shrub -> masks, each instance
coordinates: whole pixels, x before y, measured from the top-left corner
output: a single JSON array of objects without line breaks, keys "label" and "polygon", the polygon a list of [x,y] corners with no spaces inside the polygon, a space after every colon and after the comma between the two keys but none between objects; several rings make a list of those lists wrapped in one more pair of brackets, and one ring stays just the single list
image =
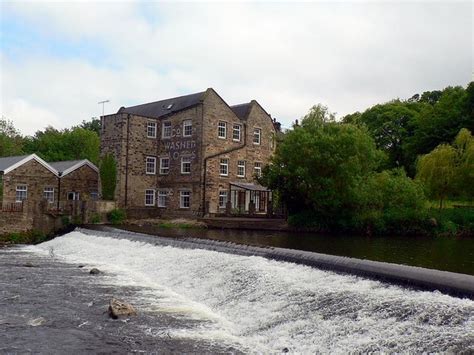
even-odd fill
[{"label": "shrub", "polygon": [[107,216],[109,222],[113,224],[121,224],[126,218],[126,214],[124,210],[122,209],[114,209],[108,213]]},{"label": "shrub", "polygon": [[90,218],[90,223],[95,224],[97,224],[101,222],[101,218],[99,214],[98,213],[94,213]]},{"label": "shrub", "polygon": [[100,176],[102,189],[102,193],[103,199],[108,200],[114,200],[116,185],[117,173],[116,162],[112,154],[107,154],[101,159],[100,170]]}]

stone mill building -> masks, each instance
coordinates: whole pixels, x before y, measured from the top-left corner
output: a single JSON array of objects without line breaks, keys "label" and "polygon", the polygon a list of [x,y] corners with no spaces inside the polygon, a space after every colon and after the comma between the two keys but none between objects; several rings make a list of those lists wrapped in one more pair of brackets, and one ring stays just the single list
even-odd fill
[{"label": "stone mill building", "polygon": [[260,104],[255,100],[239,105],[230,106],[211,88],[202,92],[119,109],[118,113],[102,116],[101,155],[112,154],[117,161],[117,183],[115,197],[120,207],[127,209],[129,214],[143,217],[160,215],[177,216],[192,216],[213,215],[221,213],[244,213],[267,214],[270,207],[271,192],[258,184],[255,180],[269,160],[275,149],[276,123]]}]

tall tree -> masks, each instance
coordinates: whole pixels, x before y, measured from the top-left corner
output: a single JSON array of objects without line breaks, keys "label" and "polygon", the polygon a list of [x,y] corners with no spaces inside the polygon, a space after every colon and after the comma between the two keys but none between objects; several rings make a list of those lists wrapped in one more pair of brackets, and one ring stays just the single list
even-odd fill
[{"label": "tall tree", "polygon": [[24,153],[23,148],[23,138],[18,130],[14,127],[13,122],[2,116],[0,119],[0,157],[20,155]]},{"label": "tall tree", "polygon": [[116,162],[112,154],[106,154],[102,159],[100,165],[100,174],[102,190],[102,198],[106,200],[114,200],[115,196],[116,183],[117,177],[117,171]]}]

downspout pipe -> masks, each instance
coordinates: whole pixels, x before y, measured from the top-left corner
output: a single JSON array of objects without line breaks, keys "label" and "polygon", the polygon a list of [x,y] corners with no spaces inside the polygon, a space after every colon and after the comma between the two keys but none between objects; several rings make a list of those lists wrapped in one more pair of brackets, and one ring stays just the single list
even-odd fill
[{"label": "downspout pipe", "polygon": [[127,133],[126,138],[127,136],[126,147],[126,152],[125,173],[125,186],[124,207],[126,208],[128,204],[128,188],[129,158],[129,151],[130,131],[130,114],[127,114]]},{"label": "downspout pipe", "polygon": [[205,208],[206,196],[206,188],[207,168],[207,164],[208,160],[213,158],[239,150],[247,146],[247,128],[246,123],[243,123],[243,142],[241,145],[216,153],[204,158],[204,164],[203,183],[202,190],[203,188],[202,200],[203,212],[202,210],[203,216],[204,216],[206,212]]}]

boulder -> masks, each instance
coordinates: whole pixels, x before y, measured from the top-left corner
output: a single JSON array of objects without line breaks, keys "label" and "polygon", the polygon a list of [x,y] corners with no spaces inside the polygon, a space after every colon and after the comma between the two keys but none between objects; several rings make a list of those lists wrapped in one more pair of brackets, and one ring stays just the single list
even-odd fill
[{"label": "boulder", "polygon": [[99,274],[100,272],[100,270],[96,268],[92,268],[90,271],[90,274],[95,275]]},{"label": "boulder", "polygon": [[108,311],[110,317],[114,319],[116,319],[120,316],[126,316],[137,315],[137,313],[133,306],[127,303],[117,299],[114,298],[110,300]]}]

